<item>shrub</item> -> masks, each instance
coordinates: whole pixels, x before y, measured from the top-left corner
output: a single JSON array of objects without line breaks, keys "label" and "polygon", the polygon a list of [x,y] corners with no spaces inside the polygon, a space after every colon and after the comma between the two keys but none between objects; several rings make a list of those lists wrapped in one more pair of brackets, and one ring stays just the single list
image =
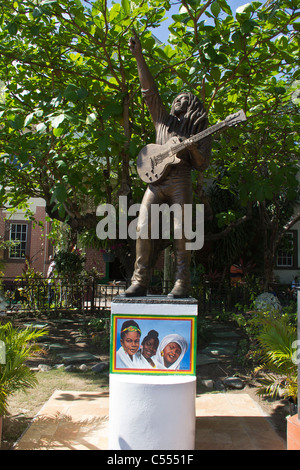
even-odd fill
[{"label": "shrub", "polygon": [[297,377],[298,367],[294,358],[294,343],[297,338],[297,329],[288,324],[285,318],[279,318],[268,324],[267,327],[258,335],[257,339],[262,351],[262,364],[256,368],[256,372],[264,372],[263,378],[259,378],[260,386],[258,393],[261,395],[265,395],[274,397],[278,395],[280,389],[284,397],[291,397],[295,403],[297,400]]},{"label": "shrub", "polygon": [[26,366],[25,361],[33,355],[41,352],[41,347],[34,343],[36,340],[46,334],[46,330],[34,330],[30,328],[22,329],[15,329],[10,322],[0,326],[0,340],[5,346],[5,363],[0,365],[0,416],[7,414],[8,399],[11,394],[19,390],[24,390],[35,385],[37,381],[35,373]]}]

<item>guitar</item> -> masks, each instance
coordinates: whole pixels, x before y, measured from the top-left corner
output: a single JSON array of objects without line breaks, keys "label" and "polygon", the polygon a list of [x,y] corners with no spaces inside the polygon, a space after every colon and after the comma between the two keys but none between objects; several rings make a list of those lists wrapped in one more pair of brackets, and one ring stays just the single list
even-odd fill
[{"label": "guitar", "polygon": [[178,137],[172,137],[165,145],[153,144],[147,144],[139,153],[137,159],[137,170],[140,177],[145,183],[155,183],[165,178],[167,175],[171,165],[176,165],[182,160],[177,156],[181,151],[197,142],[214,133],[225,129],[246,120],[246,116],[243,110],[241,110],[229,116],[224,120],[181,142]]}]

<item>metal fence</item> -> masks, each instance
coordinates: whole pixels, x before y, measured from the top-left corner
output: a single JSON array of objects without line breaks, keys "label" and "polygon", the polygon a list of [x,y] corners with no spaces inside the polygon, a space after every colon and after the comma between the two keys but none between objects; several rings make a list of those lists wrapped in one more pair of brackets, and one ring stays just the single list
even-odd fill
[{"label": "metal fence", "polygon": [[[194,288],[194,295],[198,300],[199,313],[226,312],[239,312],[242,310],[253,308],[253,303],[255,299],[261,292],[256,289],[252,289],[245,284],[233,286],[228,282],[221,285],[214,282],[203,282],[196,288]],[[274,284],[270,290],[270,293],[274,293],[283,308],[295,301],[294,295],[286,285]]]},{"label": "metal fence", "polygon": [[[82,280],[71,283],[67,283],[64,279],[56,279],[50,282],[46,279],[24,279],[16,280],[12,278],[3,278],[2,283],[1,304],[6,306],[7,310],[15,311],[22,310],[26,311],[69,310],[85,311],[90,313],[110,309],[112,299],[126,290],[128,284],[124,281],[102,284],[94,280]],[[221,285],[205,281],[192,289],[192,295],[198,300],[199,314],[205,314],[213,312],[237,311],[242,307],[250,307],[252,302],[251,292],[244,286],[233,287],[229,285]],[[155,295],[167,294],[172,288],[172,281],[160,281],[150,286],[149,293]],[[285,288],[277,287],[278,297],[283,305],[287,305],[293,298]]]},{"label": "metal fence", "polygon": [[74,282],[67,282],[63,279],[57,279],[50,281],[46,279],[39,279],[17,280],[6,278],[2,280],[2,304],[6,302],[7,310],[13,311],[26,310],[30,311],[61,310],[73,310],[94,312],[98,310],[110,309],[112,298],[124,292],[126,288],[126,282],[105,284],[101,284],[94,281],[86,280],[82,280]]},{"label": "metal fence", "polygon": [[221,286],[215,283],[204,282],[198,289],[195,289],[195,296],[198,300],[198,304],[199,312],[205,314],[215,312],[221,313],[227,311],[236,312],[242,307],[250,307],[251,303],[251,295],[248,289],[241,287]]}]

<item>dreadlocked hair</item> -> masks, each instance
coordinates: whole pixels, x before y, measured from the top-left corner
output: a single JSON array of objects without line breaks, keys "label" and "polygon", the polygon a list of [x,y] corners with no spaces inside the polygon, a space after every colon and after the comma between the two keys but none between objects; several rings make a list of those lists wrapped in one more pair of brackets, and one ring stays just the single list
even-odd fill
[{"label": "dreadlocked hair", "polygon": [[[182,94],[188,95],[189,101],[187,111],[182,120],[180,121],[179,128],[176,126],[179,131],[180,135],[188,137],[196,134],[200,132],[206,128],[208,124],[208,120],[206,112],[202,103],[196,96],[189,92],[183,92]],[[170,114],[174,117],[175,113],[174,100],[172,104]],[[171,127],[174,122],[174,120],[172,124],[170,123]]]}]

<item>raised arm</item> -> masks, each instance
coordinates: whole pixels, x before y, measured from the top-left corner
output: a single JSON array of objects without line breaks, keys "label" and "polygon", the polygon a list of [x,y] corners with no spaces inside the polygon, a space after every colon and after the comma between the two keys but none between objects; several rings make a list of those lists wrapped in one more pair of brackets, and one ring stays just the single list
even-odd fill
[{"label": "raised arm", "polygon": [[132,53],[136,60],[137,64],[138,73],[142,89],[144,92],[149,90],[156,89],[156,85],[153,77],[146,63],[144,56],[143,56],[141,43],[138,37],[136,36],[130,38],[129,43],[129,47]]},{"label": "raised arm", "polygon": [[155,127],[161,122],[164,118],[168,114],[161,100],[157,86],[143,56],[141,43],[138,37],[136,36],[129,39],[129,47],[132,53],[136,60],[137,64],[138,73],[144,99],[147,105],[154,123]]}]

